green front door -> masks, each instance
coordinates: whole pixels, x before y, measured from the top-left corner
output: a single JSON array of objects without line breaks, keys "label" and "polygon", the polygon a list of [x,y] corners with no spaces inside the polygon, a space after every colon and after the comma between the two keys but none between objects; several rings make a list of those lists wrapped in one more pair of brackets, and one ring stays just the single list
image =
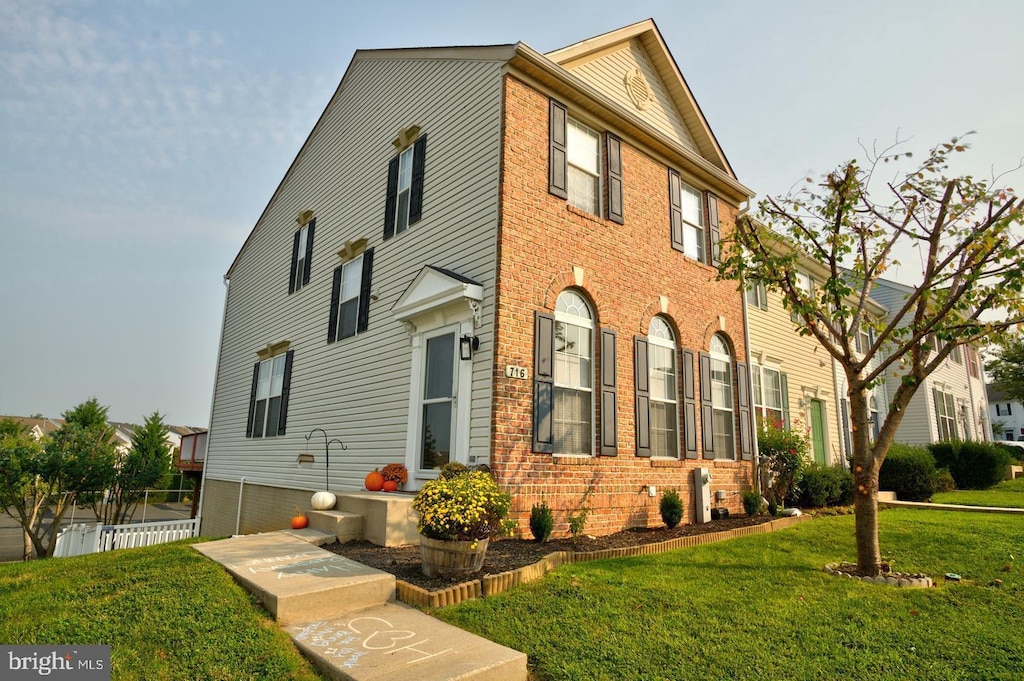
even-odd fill
[{"label": "green front door", "polygon": [[811,399],[811,415],[812,435],[814,458],[816,463],[824,465],[826,461],[825,430],[825,406],[823,400]]}]

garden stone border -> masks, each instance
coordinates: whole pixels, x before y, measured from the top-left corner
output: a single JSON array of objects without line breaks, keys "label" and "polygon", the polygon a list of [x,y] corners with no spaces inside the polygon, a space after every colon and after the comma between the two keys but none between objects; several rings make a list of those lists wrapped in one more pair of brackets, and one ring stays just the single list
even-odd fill
[{"label": "garden stone border", "polygon": [[710,533],[676,538],[657,543],[587,552],[560,551],[549,554],[536,563],[518,569],[490,575],[435,591],[430,591],[401,580],[396,580],[396,596],[398,600],[417,607],[435,608],[458,604],[470,599],[499,594],[517,585],[531,582],[542,578],[561,565],[607,559],[645,555],[653,555],[677,549],[709,544],[740,537],[768,533],[787,528],[800,523],[812,520],[812,515],[780,518],[757,525]]},{"label": "garden stone border", "polygon": [[931,577],[921,573],[898,573],[892,572],[873,577],[856,575],[857,566],[846,561],[839,563],[830,563],[825,565],[824,570],[829,574],[869,583],[893,586],[900,588],[929,588],[934,586],[934,582]]}]

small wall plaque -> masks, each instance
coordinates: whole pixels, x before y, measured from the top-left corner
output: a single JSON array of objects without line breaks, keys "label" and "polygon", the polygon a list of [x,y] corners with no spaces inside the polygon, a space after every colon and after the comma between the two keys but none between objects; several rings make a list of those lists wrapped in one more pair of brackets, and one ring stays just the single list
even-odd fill
[{"label": "small wall plaque", "polygon": [[529,379],[529,371],[527,367],[523,367],[511,365],[506,365],[505,372],[506,377],[523,380]]}]

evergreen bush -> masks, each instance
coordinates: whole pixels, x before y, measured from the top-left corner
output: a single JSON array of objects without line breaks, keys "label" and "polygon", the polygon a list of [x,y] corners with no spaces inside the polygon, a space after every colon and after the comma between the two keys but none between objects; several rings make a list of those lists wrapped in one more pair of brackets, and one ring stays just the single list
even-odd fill
[{"label": "evergreen bush", "polygon": [[677,491],[673,490],[666,490],[662,495],[659,506],[662,519],[668,528],[674,528],[681,522],[683,515],[683,503]]},{"label": "evergreen bush", "polygon": [[929,450],[921,446],[899,443],[895,443],[891,445],[879,473],[879,489],[895,492],[899,500],[910,501],[925,501],[930,499],[935,490],[935,460]]}]

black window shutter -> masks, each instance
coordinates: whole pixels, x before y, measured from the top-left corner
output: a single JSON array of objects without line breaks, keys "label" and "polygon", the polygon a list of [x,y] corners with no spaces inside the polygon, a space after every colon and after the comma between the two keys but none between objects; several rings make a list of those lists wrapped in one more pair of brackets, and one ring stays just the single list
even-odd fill
[{"label": "black window shutter", "polygon": [[635,400],[636,450],[637,456],[648,457],[652,456],[651,443],[650,416],[649,370],[648,342],[645,337],[636,336],[634,340],[634,364],[636,396]]},{"label": "black window shutter", "polygon": [[601,436],[602,440],[600,452],[602,456],[617,456],[617,419],[616,332],[610,329],[601,329]]},{"label": "black window shutter", "polygon": [[720,262],[720,237],[719,214],[719,205],[717,196],[710,192],[705,192],[708,217],[707,243],[708,249],[708,262],[713,265],[717,266]]},{"label": "black window shutter", "polygon": [[747,363],[736,361],[736,368],[740,439],[741,460],[752,460],[753,456],[750,387],[748,368]]},{"label": "black window shutter", "polygon": [[791,427],[789,403],[788,388],[788,379],[787,374],[780,372],[780,380],[782,397],[783,423],[784,428],[788,429]]},{"label": "black window shutter", "polygon": [[294,234],[290,269],[288,289],[290,295],[295,289],[295,279],[298,256],[298,251],[300,236],[300,232],[296,231]]},{"label": "black window shutter", "polygon": [[610,133],[606,133],[608,180],[608,219],[619,224],[624,224],[623,196],[622,173],[621,142],[618,138]]},{"label": "black window shutter", "polygon": [[305,286],[310,280],[314,233],[315,231],[315,219],[308,223],[307,239],[304,257],[304,270],[302,276],[302,285]]},{"label": "black window shutter", "polygon": [[535,315],[534,360],[534,406],[533,451],[543,453],[553,453],[554,449],[553,427],[554,355],[554,330],[555,324],[553,316],[536,311]]},{"label": "black window shutter", "polygon": [[280,418],[279,418],[277,435],[286,435],[286,424],[288,408],[294,351],[290,350],[286,354],[280,406]]},{"label": "black window shutter", "polygon": [[256,399],[258,384],[260,365],[259,360],[254,364],[251,389],[246,432],[246,437],[252,437],[254,426],[254,416]]},{"label": "black window shutter", "polygon": [[368,326],[369,312],[371,289],[373,254],[373,248],[367,250],[363,253],[360,294],[357,317],[357,332],[367,331]]},{"label": "black window shutter", "polygon": [[703,453],[704,458],[709,459],[715,458],[714,445],[714,430],[713,425],[714,413],[712,399],[711,370],[711,358],[709,354],[701,352],[699,356],[700,386],[701,418]]},{"label": "black window shutter", "polygon": [[686,348],[681,350],[682,361],[683,417],[685,448],[685,458],[694,459],[698,458],[698,450],[696,434],[696,398],[694,376],[694,353]]},{"label": "black window shutter", "polygon": [[339,321],[339,310],[343,268],[344,267],[340,266],[334,269],[333,278],[329,317],[329,326],[327,340],[329,344],[336,341]]},{"label": "black window shutter", "polygon": [[683,242],[683,222],[681,202],[681,195],[680,176],[673,170],[669,169],[669,192],[671,244],[673,248],[681,251],[684,249]]},{"label": "black window shutter", "polygon": [[549,109],[549,193],[564,199],[568,198],[567,189],[567,108],[552,98]]},{"label": "black window shutter", "polygon": [[395,156],[389,163],[385,209],[385,221],[383,238],[386,240],[394,236],[396,212],[397,208],[397,198],[399,163],[399,157]]},{"label": "black window shutter", "polygon": [[413,157],[413,164],[410,191],[409,224],[411,225],[419,221],[422,216],[423,191],[425,170],[425,149],[428,135],[424,134],[419,137],[414,144]]}]

